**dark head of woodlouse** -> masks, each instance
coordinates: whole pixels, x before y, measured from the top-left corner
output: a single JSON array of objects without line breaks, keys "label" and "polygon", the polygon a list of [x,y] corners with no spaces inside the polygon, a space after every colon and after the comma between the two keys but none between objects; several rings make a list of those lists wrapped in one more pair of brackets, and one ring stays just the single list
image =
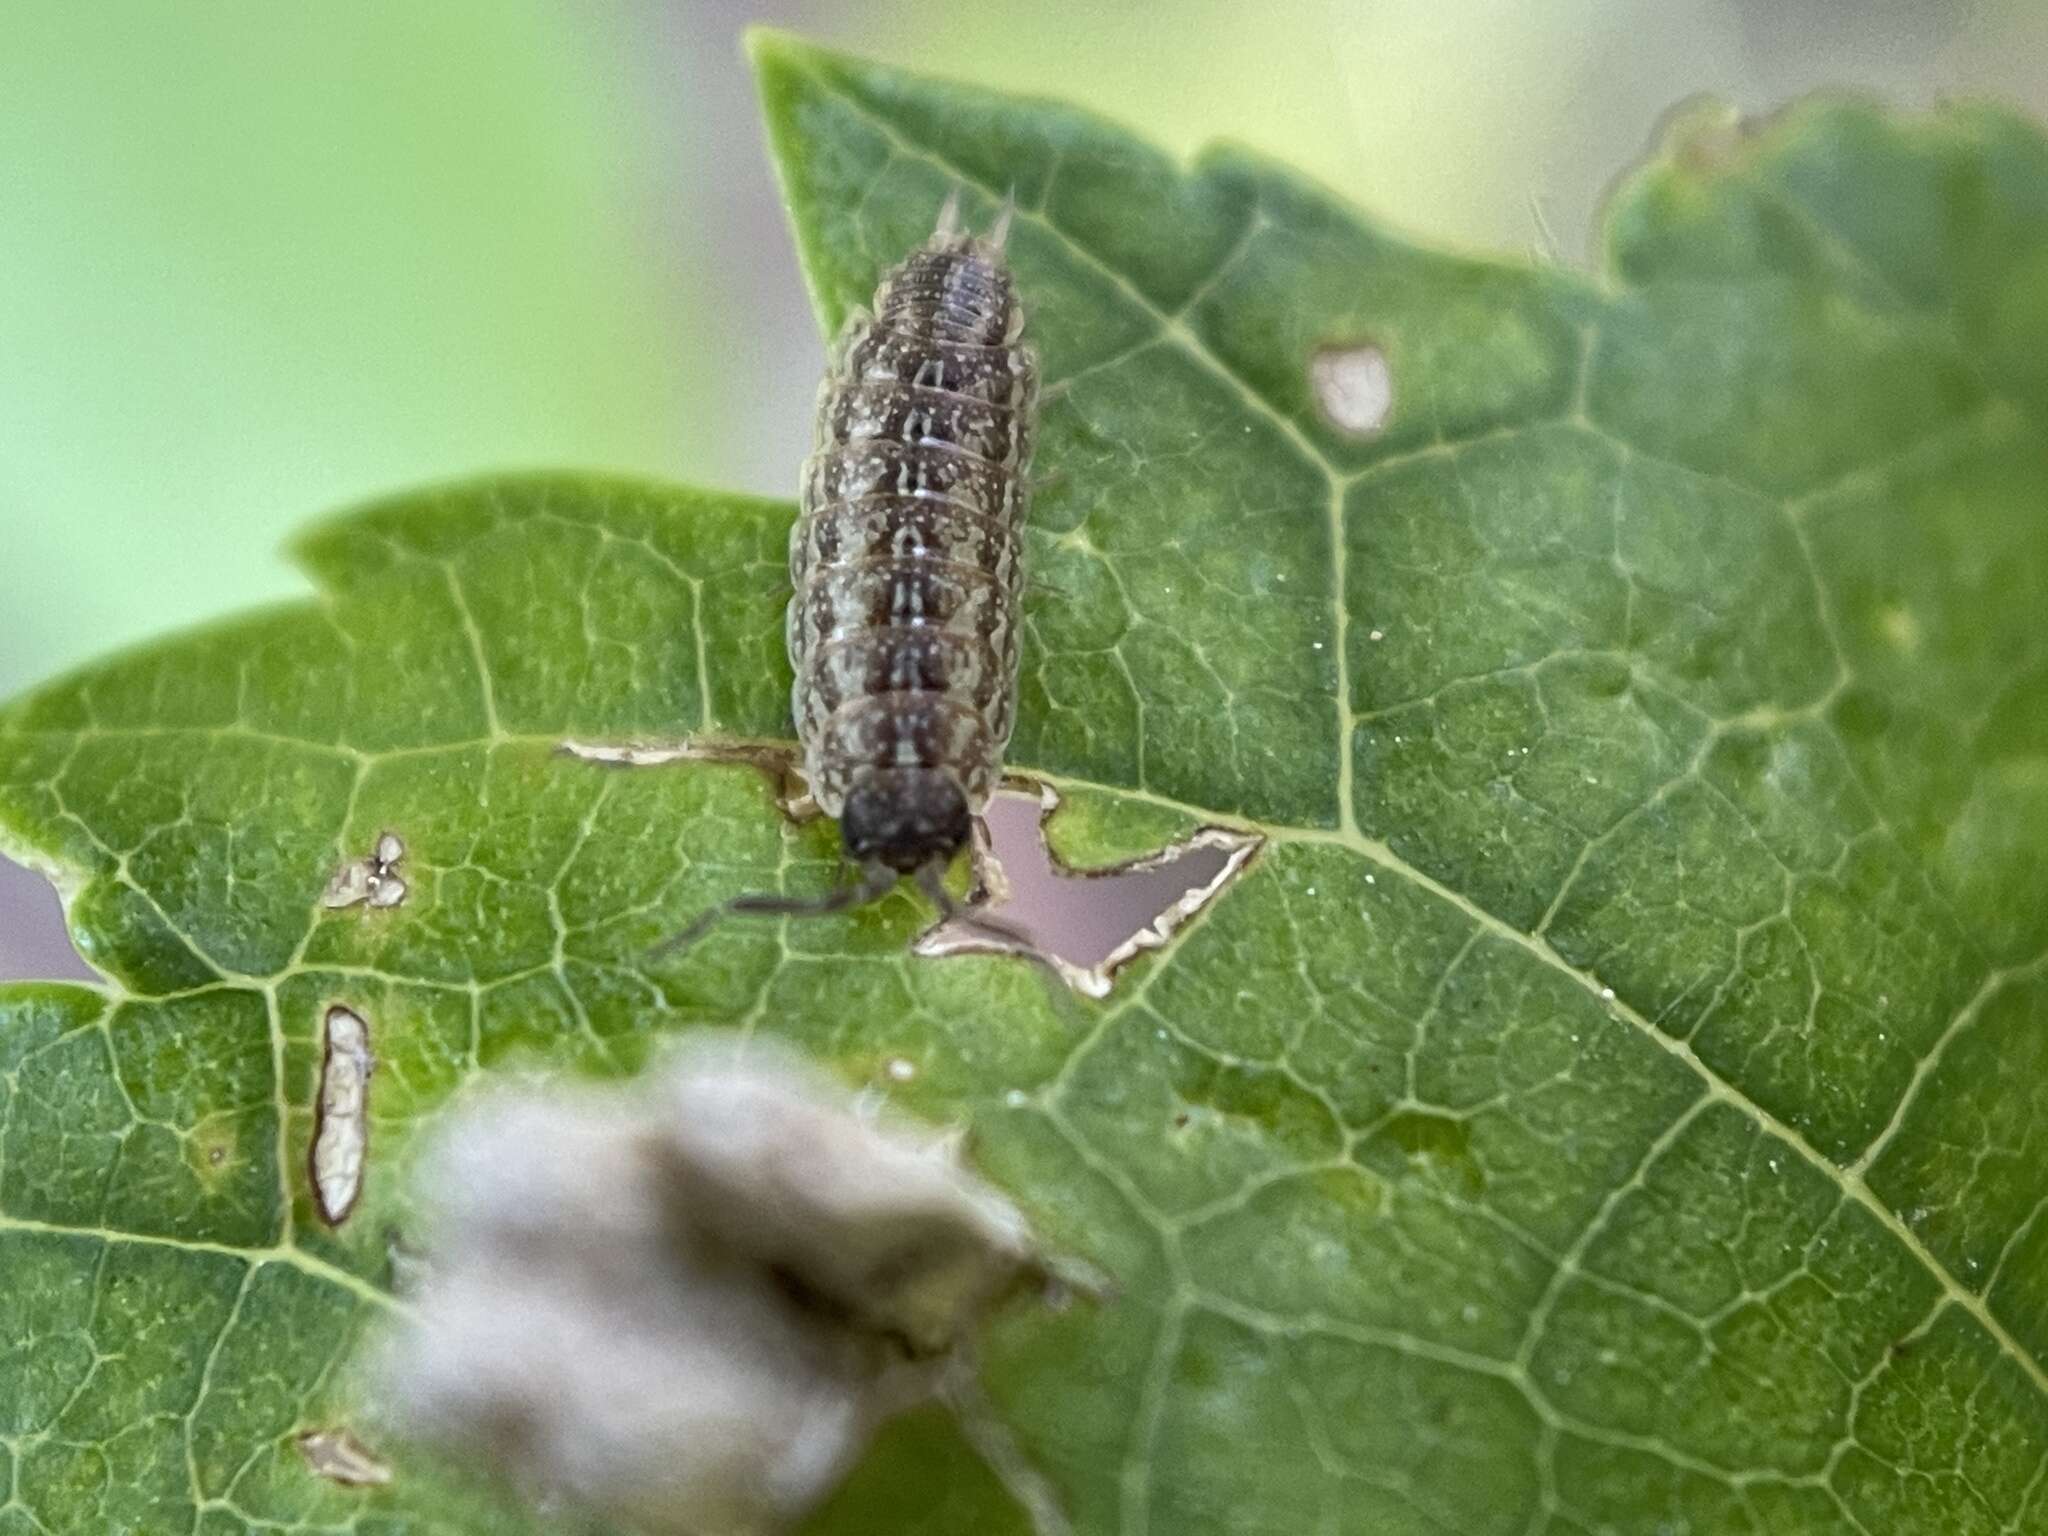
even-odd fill
[{"label": "dark head of woodlouse", "polygon": [[1022,314],[1010,272],[998,246],[984,238],[962,234],[939,233],[896,268],[877,298],[877,320],[882,326],[927,334],[941,340],[991,346],[1012,341],[1022,328]]},{"label": "dark head of woodlouse", "polygon": [[924,768],[874,769],[849,791],[839,821],[847,855],[864,865],[878,863],[899,873],[914,873],[932,864],[942,868],[970,842],[973,820],[965,794],[953,776],[943,770]]}]

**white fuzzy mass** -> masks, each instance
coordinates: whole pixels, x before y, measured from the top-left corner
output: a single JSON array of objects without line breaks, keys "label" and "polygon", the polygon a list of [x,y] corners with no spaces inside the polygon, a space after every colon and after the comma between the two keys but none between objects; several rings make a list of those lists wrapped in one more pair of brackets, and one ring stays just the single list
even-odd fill
[{"label": "white fuzzy mass", "polygon": [[1021,1213],[959,1166],[955,1142],[864,1114],[849,1095],[782,1051],[724,1041],[693,1047],[634,1089],[497,1092],[461,1113],[428,1163],[432,1265],[411,1325],[390,1351],[388,1370],[400,1408],[425,1435],[486,1456],[523,1487],[662,1536],[754,1536],[786,1529],[838,1483],[882,1419],[927,1395],[989,1307],[1043,1274]]}]

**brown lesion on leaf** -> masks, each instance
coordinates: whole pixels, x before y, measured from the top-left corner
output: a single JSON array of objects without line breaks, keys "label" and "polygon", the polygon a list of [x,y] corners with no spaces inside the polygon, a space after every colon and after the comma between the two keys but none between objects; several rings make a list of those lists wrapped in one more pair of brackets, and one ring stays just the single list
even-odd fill
[{"label": "brown lesion on leaf", "polygon": [[1809,99],[1795,98],[1763,112],[1746,112],[1724,97],[1702,92],[1681,99],[1661,113],[1652,131],[1644,162],[1623,172],[1624,181],[1664,161],[1680,173],[1704,181],[1718,180],[1750,170],[1765,139],[1798,114]]},{"label": "brown lesion on leaf", "polygon": [[392,1481],[392,1469],[346,1427],[335,1426],[305,1430],[298,1435],[295,1442],[302,1457],[313,1472],[345,1487],[381,1487]]},{"label": "brown lesion on leaf", "polygon": [[1140,954],[1164,947],[1187,922],[1210,905],[1242,872],[1264,843],[1255,833],[1207,825],[1147,855],[1103,868],[1078,870],[1068,867],[1046,840],[1046,823],[1061,803],[1054,787],[1017,778],[995,797],[985,814],[992,858],[978,862],[976,896],[989,895],[986,917],[1018,935],[978,928],[974,915],[943,922],[919,937],[913,951],[924,956],[1027,953],[1026,943],[1073,989],[1095,999],[1108,995],[1120,970]]}]

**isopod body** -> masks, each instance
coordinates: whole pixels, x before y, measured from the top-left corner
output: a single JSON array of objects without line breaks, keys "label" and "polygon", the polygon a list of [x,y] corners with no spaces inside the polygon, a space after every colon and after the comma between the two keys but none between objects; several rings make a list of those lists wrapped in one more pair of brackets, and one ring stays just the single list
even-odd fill
[{"label": "isopod body", "polygon": [[1037,388],[1037,360],[1022,340],[1023,314],[1002,247],[1007,213],[986,238],[958,230],[949,204],[931,238],[883,276],[870,311],[855,312],[835,345],[820,394],[814,451],[804,466],[800,516],[792,532],[788,648],[794,671],[792,703],[804,774],[818,807],[839,820],[845,849],[876,880],[913,872],[929,885],[970,839],[973,820],[997,785],[1015,714],[1022,534]]}]

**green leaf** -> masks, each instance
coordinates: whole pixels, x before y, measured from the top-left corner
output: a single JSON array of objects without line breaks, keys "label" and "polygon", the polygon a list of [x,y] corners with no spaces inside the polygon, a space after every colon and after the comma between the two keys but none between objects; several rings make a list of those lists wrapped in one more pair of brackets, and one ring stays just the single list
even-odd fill
[{"label": "green leaf", "polygon": [[[727,924],[691,953],[650,965],[648,943],[729,892],[832,878],[832,830],[784,823],[764,775],[727,762],[612,768],[559,752],[561,742],[786,735],[782,505],[566,476],[496,481],[403,498],[323,527],[300,548],[321,597],[128,655],[24,699],[0,716],[0,823],[12,848],[59,871],[76,935],[110,983],[0,992],[0,1530],[511,1530],[489,1492],[378,1433],[354,1358],[407,1257],[406,1162],[437,1107],[477,1073],[527,1065],[624,1072],[681,1029],[736,1021],[784,1035],[926,1116],[968,1124],[977,1161],[1061,1248],[1116,1276],[1109,1301],[1005,1313],[984,1343],[984,1419],[924,1412],[895,1426],[815,1524],[820,1532],[1022,1530],[1047,1500],[1080,1532],[2048,1532],[2048,471],[2048,146],[2030,125],[1976,108],[1906,122],[1856,104],[1803,106],[1754,135],[1697,117],[1615,199],[1600,282],[1418,249],[1266,162],[1224,149],[1185,169],[1083,114],[905,76],[770,36],[755,48],[778,162],[822,321],[833,326],[960,187],[978,220],[1014,192],[1012,251],[1057,399],[1045,410],[1017,766],[1062,788],[1051,839],[1077,865],[1124,857],[1209,821],[1257,829],[1263,853],[1169,949],[1132,964],[1103,1004],[1059,999],[1011,960],[911,958],[912,900],[812,925]],[[321,1014],[341,1001],[370,1021],[370,1168],[360,1205],[331,1231],[306,1190]],[[1393,382],[1385,430],[1360,437],[1324,418],[1309,367],[1322,347],[1377,348]],[[390,828],[406,841],[401,906],[324,908],[325,882]],[[342,1488],[307,1471],[296,1434],[346,1426],[395,1468],[385,1487]]]}]

